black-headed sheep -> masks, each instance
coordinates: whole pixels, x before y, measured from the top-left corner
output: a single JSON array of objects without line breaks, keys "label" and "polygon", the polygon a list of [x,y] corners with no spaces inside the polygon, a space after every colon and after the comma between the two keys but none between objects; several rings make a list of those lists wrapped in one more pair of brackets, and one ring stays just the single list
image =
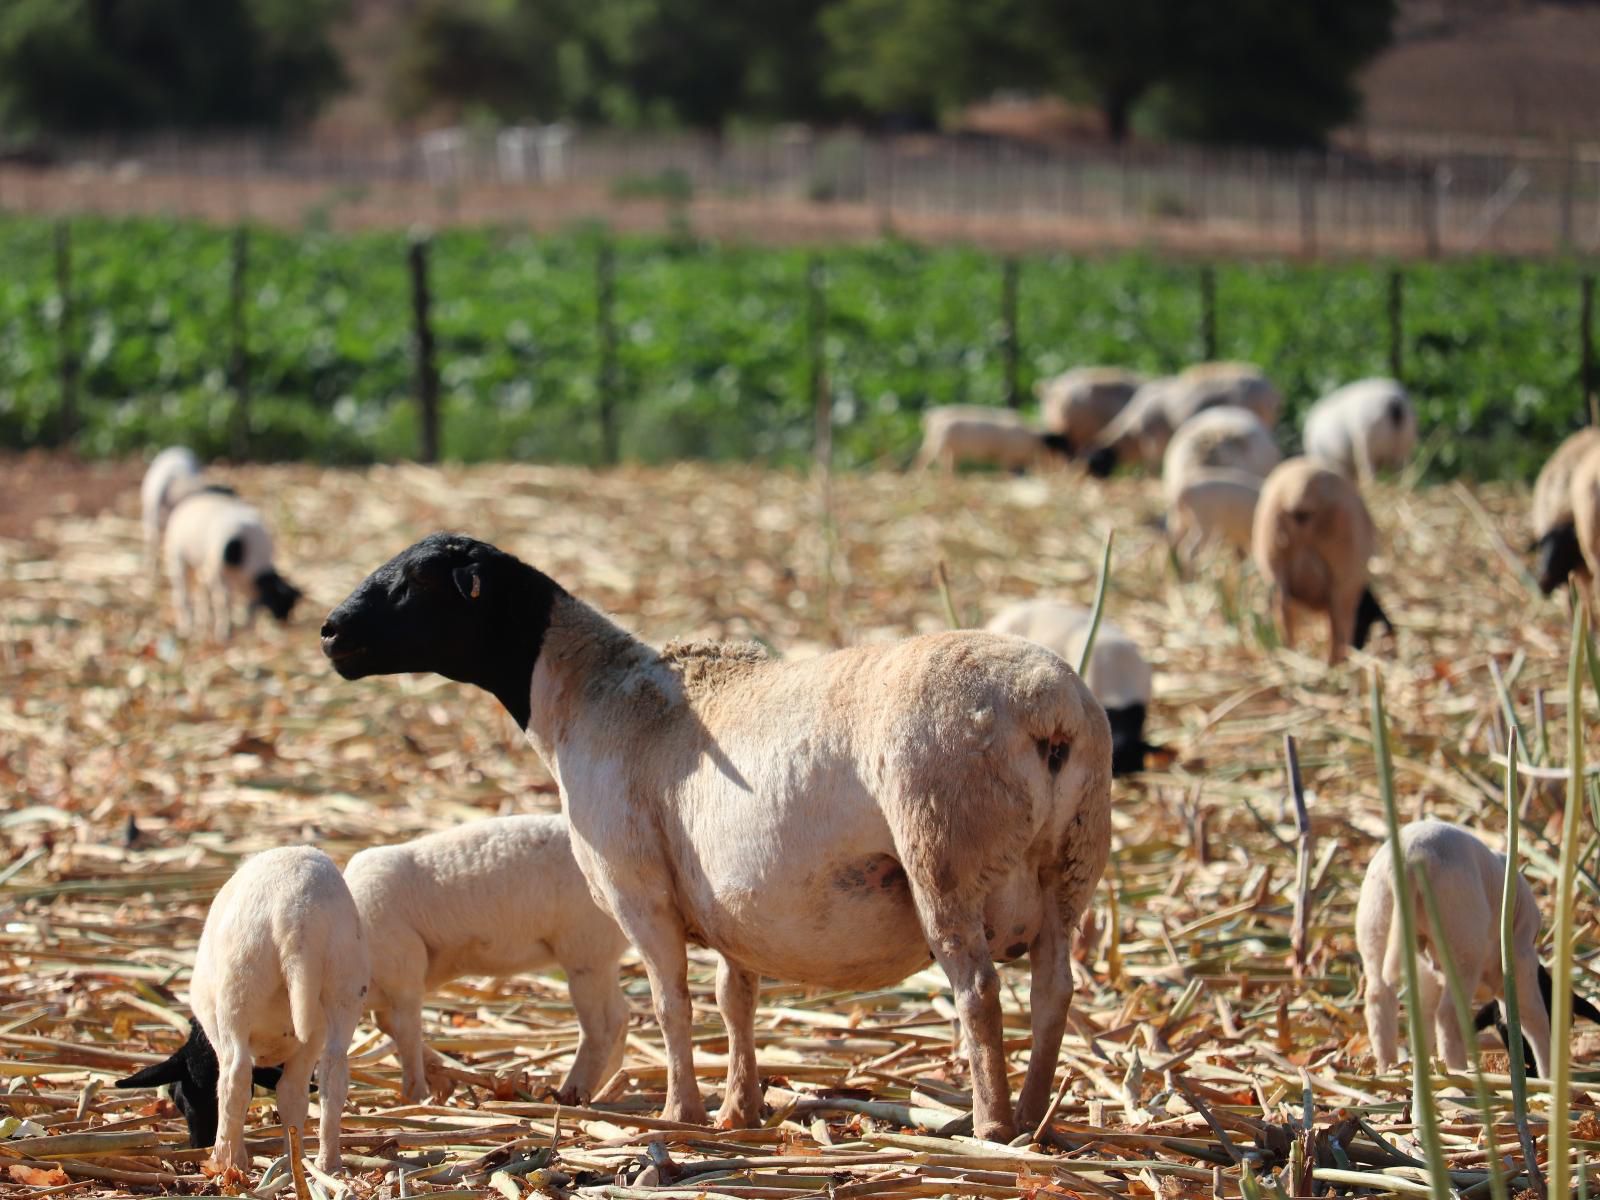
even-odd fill
[{"label": "black-headed sheep", "polygon": [[244,600],[249,618],[263,607],[279,622],[286,622],[302,593],[280,575],[273,565],[273,542],[258,511],[231,493],[206,489],[185,496],[172,510],[166,525],[163,542],[166,571],[173,593],[179,634],[189,636],[195,627],[191,589],[197,581],[205,602],[216,639],[226,641],[232,633],[234,597]]},{"label": "black-headed sheep", "polygon": [[974,405],[957,405],[929,408],[922,416],[923,441],[913,465],[923,469],[936,463],[951,471],[962,463],[997,467],[1014,471],[1044,468],[1054,460],[1064,461],[1071,454],[1071,446],[1062,435],[1038,430],[1012,410]]}]

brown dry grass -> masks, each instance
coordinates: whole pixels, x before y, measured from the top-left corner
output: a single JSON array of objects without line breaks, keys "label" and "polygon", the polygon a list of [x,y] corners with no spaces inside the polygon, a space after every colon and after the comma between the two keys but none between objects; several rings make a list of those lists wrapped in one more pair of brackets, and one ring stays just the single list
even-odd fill
[{"label": "brown dry grass", "polygon": [[[1220,558],[1196,582],[1175,581],[1156,528],[1154,484],[1091,485],[1075,476],[943,480],[882,474],[836,477],[831,534],[806,479],[767,470],[699,467],[601,472],[520,466],[438,471],[402,465],[357,472],[281,466],[224,472],[273,522],[283,568],[311,597],[289,628],[262,627],[223,648],[174,641],[164,599],[141,566],[133,472],[77,505],[38,503],[0,539],[0,830],[0,1181],[18,1195],[211,1190],[169,1104],[106,1085],[175,1044],[184,1018],[185,975],[208,899],[244,853],[310,838],[337,857],[478,815],[555,807],[553,783],[490,698],[437,678],[341,682],[317,653],[319,616],[389,553],[435,527],[464,528],[520,553],[654,641],[681,635],[763,638],[788,655],[945,625],[930,569],[944,559],[957,612],[971,622],[1008,599],[1042,593],[1088,602],[1106,526],[1119,528],[1109,613],[1146,645],[1159,673],[1152,736],[1176,753],[1144,782],[1115,784],[1117,845],[1083,967],[1062,1069],[1068,1086],[1056,1120],[1033,1147],[1009,1150],[938,1134],[967,1103],[943,978],[934,970],[874,995],[825,994],[766,980],[757,1032],[772,1121],[749,1133],[673,1128],[658,1121],[664,1062],[641,968],[625,967],[632,1016],[626,1074],[593,1109],[558,1111],[541,1098],[576,1039],[563,988],[553,977],[463,981],[430,1000],[431,1041],[460,1063],[458,1092],[448,1106],[395,1108],[396,1067],[368,1026],[358,1033],[343,1185],[355,1196],[526,1194],[833,1196],[1016,1195],[1238,1195],[1241,1155],[1270,1171],[1299,1143],[1316,1169],[1371,1172],[1420,1155],[1403,1111],[1409,1076],[1374,1077],[1356,1001],[1350,921],[1358,878],[1382,831],[1366,712],[1364,663],[1331,674],[1310,656],[1265,649],[1249,614],[1260,610],[1260,583]],[[1388,488],[1372,497],[1387,546],[1376,572],[1399,642],[1380,641],[1404,810],[1465,820],[1499,840],[1497,771],[1486,755],[1504,744],[1488,664],[1500,662],[1528,728],[1541,690],[1554,746],[1563,745],[1566,619],[1559,605],[1534,598],[1484,532],[1521,544],[1522,492],[1483,488],[1484,524],[1455,491]],[[1284,732],[1298,739],[1315,835],[1309,962],[1298,981],[1289,961],[1296,841],[1280,758]],[[725,1043],[711,1000],[710,960],[696,957],[697,1061],[707,1090],[717,1090]],[[1547,897],[1554,799],[1531,795],[1530,876]],[[1446,1146],[1462,1171],[1482,1170],[1477,1120],[1445,1101]],[[1026,1064],[1026,965],[1003,970],[1015,1070]],[[252,1115],[260,1165],[280,1153],[270,1096]],[[1582,879],[1581,954],[1596,948],[1593,882]],[[1384,1132],[1388,1150],[1352,1122],[1358,1116]],[[1499,1143],[1515,1142],[1502,1104]],[[1577,1136],[1600,1132],[1588,1111]]]}]

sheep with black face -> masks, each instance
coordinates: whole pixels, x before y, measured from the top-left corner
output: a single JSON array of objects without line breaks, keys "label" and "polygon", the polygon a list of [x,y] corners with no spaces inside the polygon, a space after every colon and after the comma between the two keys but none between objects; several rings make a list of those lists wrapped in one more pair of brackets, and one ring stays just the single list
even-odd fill
[{"label": "sheep with black face", "polygon": [[[186,1121],[191,1148],[211,1147],[216,1141],[218,1122],[218,1092],[219,1067],[216,1052],[198,1021],[191,1017],[188,1038],[170,1057],[117,1081],[114,1086],[123,1089],[169,1086],[170,1099]],[[254,1085],[270,1090],[277,1088],[282,1072],[281,1066],[252,1066],[251,1077]]]},{"label": "sheep with black face", "polygon": [[1578,468],[1591,451],[1600,446],[1600,427],[1581,428],[1566,438],[1541,468],[1533,490],[1530,519],[1534,540],[1531,549],[1537,556],[1536,577],[1541,590],[1546,596],[1564,586],[1570,576],[1576,574],[1581,584],[1587,582],[1588,569],[1580,543],[1573,503],[1573,485]]},{"label": "sheep with black face", "polygon": [[286,622],[303,593],[281,576],[274,566],[272,539],[259,512],[228,490],[203,488],[184,496],[172,509],[163,535],[166,570],[173,593],[179,633],[187,637],[195,628],[191,590],[196,581],[208,609],[215,638],[227,641],[233,628],[232,608],[235,596],[245,602],[249,616],[264,607],[279,623]]},{"label": "sheep with black face", "polygon": [[[486,689],[513,715],[558,782],[579,869],[643,958],[668,1052],[666,1118],[703,1123],[707,1114],[695,1081],[685,945],[701,942],[720,954],[717,997],[729,1034],[729,1070],[721,1121],[737,1128],[761,1119],[753,1024],[759,975],[852,990],[889,986],[936,958],[951,980],[970,1051],[976,1133],[1005,1139],[1040,1120],[1049,1102],[1072,987],[1071,940],[1104,868],[1109,846],[1110,733],[1103,709],[1062,659],[1025,639],[961,630],[789,662],[771,661],[758,647],[695,643],[657,650],[634,638],[540,572],[484,542],[436,533],[381,566],[327,617],[322,648],[343,677],[430,671]],[[1009,1093],[995,962],[1027,953],[1032,963],[1032,1054],[1015,1115]]]}]

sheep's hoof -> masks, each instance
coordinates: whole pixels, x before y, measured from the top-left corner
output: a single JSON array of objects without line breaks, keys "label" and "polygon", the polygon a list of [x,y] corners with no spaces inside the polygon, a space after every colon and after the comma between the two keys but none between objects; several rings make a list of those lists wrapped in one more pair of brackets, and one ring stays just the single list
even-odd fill
[{"label": "sheep's hoof", "polygon": [[732,1130],[755,1128],[762,1126],[761,1104],[758,1100],[753,1106],[735,1105],[725,1105],[719,1110],[716,1125],[719,1129]]},{"label": "sheep's hoof", "polygon": [[1014,1124],[1006,1121],[991,1121],[980,1124],[975,1124],[975,1136],[982,1139],[1008,1145],[1016,1136]]},{"label": "sheep's hoof", "polygon": [[663,1110],[663,1119],[680,1124],[709,1125],[709,1116],[701,1100],[699,1103],[681,1102],[667,1105]]},{"label": "sheep's hoof", "polygon": [[550,1092],[556,1103],[566,1106],[584,1107],[589,1103],[590,1097],[587,1092],[576,1087],[569,1086]]}]

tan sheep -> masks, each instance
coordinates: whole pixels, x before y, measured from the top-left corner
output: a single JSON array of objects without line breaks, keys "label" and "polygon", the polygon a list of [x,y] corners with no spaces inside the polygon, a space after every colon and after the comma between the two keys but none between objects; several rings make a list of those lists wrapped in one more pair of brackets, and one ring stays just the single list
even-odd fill
[{"label": "tan sheep", "polygon": [[1596,590],[1600,585],[1600,440],[1590,445],[1573,469],[1570,490],[1574,534],[1582,557],[1581,565],[1574,568],[1572,574],[1578,577],[1581,595],[1590,612],[1592,622],[1596,607]]},{"label": "tan sheep", "polygon": [[1532,498],[1531,519],[1534,541],[1532,549],[1537,555],[1536,577],[1541,591],[1547,596],[1563,585],[1575,570],[1581,576],[1587,572],[1576,529],[1573,507],[1573,480],[1578,465],[1593,448],[1600,445],[1600,428],[1586,427],[1570,435],[1548,459],[1537,477]]},{"label": "tan sheep", "polygon": [[952,471],[961,463],[991,466],[1016,471],[1046,467],[1053,458],[1064,462],[1071,450],[1063,435],[1039,431],[1013,410],[973,405],[935,407],[925,411],[922,420],[924,439],[913,466],[923,469],[936,463]]},{"label": "tan sheep", "polygon": [[1046,431],[1063,435],[1075,453],[1091,445],[1105,427],[1117,417],[1140,386],[1148,381],[1144,375],[1122,367],[1075,367],[1057,376],[1039,381],[1035,386],[1035,394],[1040,403],[1042,425]]},{"label": "tan sheep", "polygon": [[1169,543],[1181,561],[1188,563],[1206,546],[1219,543],[1233,548],[1241,559],[1251,554],[1254,517],[1264,480],[1251,474],[1239,471],[1205,470],[1195,473],[1168,504],[1166,528]]},{"label": "tan sheep", "polygon": [[1329,664],[1336,664],[1344,658],[1347,646],[1362,648],[1375,621],[1393,629],[1368,586],[1368,561],[1376,549],[1376,529],[1357,488],[1340,474],[1305,458],[1292,458],[1279,465],[1265,481],[1254,517],[1251,546],[1257,568],[1274,589],[1285,647],[1294,643],[1294,612],[1297,606],[1326,613],[1330,623]]},{"label": "tan sheep", "polygon": [[1253,411],[1236,406],[1222,405],[1199,412],[1179,427],[1163,455],[1162,480],[1164,498],[1170,506],[1188,482],[1201,472],[1209,470],[1234,470],[1263,480],[1283,457],[1269,430]]}]

